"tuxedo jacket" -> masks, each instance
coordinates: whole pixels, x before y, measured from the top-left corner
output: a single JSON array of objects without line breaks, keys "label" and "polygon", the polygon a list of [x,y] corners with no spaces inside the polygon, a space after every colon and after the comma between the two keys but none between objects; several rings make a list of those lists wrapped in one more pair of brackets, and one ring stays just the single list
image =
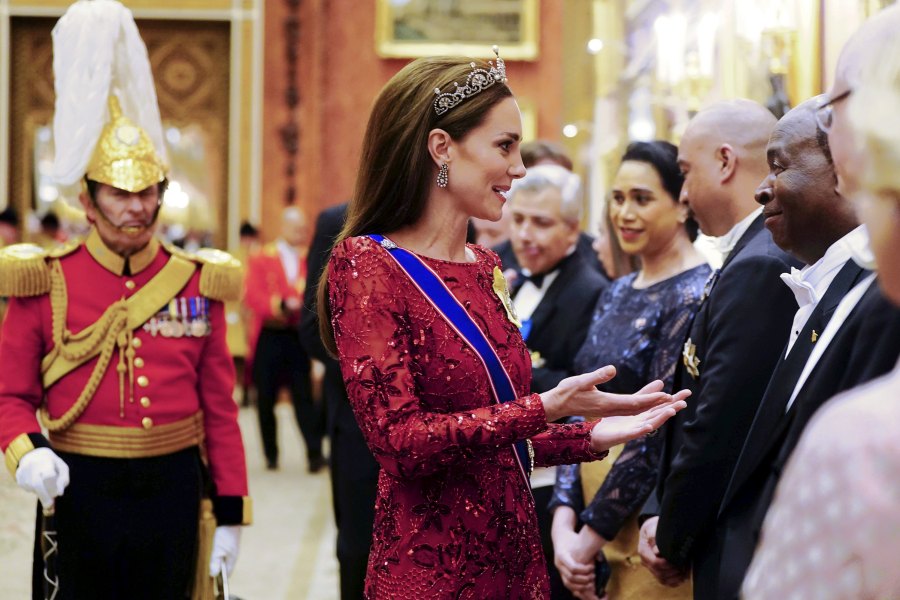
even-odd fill
[{"label": "tuxedo jacket", "polygon": [[577,251],[563,259],[557,276],[550,285],[531,317],[532,324],[526,343],[530,351],[539,353],[544,365],[532,369],[531,392],[540,393],[552,389],[564,378],[574,375],[573,366],[574,358],[584,341],[599,297],[608,284],[606,279],[586,263]]},{"label": "tuxedo jacket", "polygon": [[[720,509],[719,526],[724,532],[723,554],[720,569],[719,598],[734,599],[738,597],[741,584],[752,559],[763,523],[782,472],[808,422],[822,404],[834,395],[886,373],[894,367],[900,354],[900,312],[883,297],[876,282],[872,284],[846,319],[810,374],[787,413],[783,411],[794,385],[785,386],[788,394],[767,393],[741,454],[739,462]],[[786,374],[796,383],[800,370]],[[833,311],[837,304],[832,297],[829,308]]]},{"label": "tuxedo jacket", "polygon": [[307,259],[309,279],[304,295],[304,308],[299,327],[301,344],[310,356],[322,362],[325,366],[323,389],[326,404],[328,435],[332,436],[336,427],[359,431],[344,390],[343,381],[337,361],[328,354],[320,338],[317,312],[317,294],[319,277],[326,266],[330,257],[333,244],[343,227],[346,218],[347,204],[343,203],[323,210],[318,216]]},{"label": "tuxedo jacket", "polygon": [[[593,247],[594,238],[587,233],[581,232],[576,243],[576,253],[580,255],[583,260],[584,264],[590,267],[598,273],[608,282],[609,278],[604,269]],[[510,241],[505,241],[493,247],[492,250],[496,252],[500,258],[503,271],[513,269],[520,272],[520,266],[516,258]]]},{"label": "tuxedo jacket", "polygon": [[780,279],[781,274],[800,264],[775,245],[760,215],[738,241],[721,268],[712,276],[686,342],[699,374],[692,375],[683,361],[677,370],[673,389],[691,389],[687,408],[674,417],[664,430],[665,439],[656,494],[651,496],[644,513],[660,514],[657,532],[657,544],[662,555],[674,565],[693,568],[695,598],[714,598],[718,544],[713,532],[717,513],[736,460],[773,370],[785,345],[797,306],[793,295]]},{"label": "tuxedo jacket", "polygon": [[336,549],[340,567],[340,586],[344,597],[361,597],[372,533],[379,467],[367,445],[350,406],[339,364],[326,350],[319,335],[317,308],[317,294],[319,278],[329,262],[333,245],[346,220],[347,204],[343,203],[323,210],[318,216],[308,255],[308,264],[310,280],[304,295],[304,309],[299,329],[301,343],[308,354],[325,364],[325,371],[322,383],[322,393],[327,413],[327,429],[330,440],[330,464],[333,509],[338,532],[336,543]]}]

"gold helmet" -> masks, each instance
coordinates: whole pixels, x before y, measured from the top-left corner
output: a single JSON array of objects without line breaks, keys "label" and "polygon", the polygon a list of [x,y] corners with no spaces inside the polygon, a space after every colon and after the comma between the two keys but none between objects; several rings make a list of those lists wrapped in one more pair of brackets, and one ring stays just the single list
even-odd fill
[{"label": "gold helmet", "polygon": [[110,119],[103,129],[86,171],[86,178],[134,193],[138,192],[162,181],[166,176],[165,168],[146,132],[124,116],[116,96],[111,94],[108,104]]},{"label": "gold helmet", "polygon": [[55,150],[53,176],[63,195],[70,198],[78,195],[85,178],[134,193],[163,181],[166,175],[166,160],[162,126],[148,53],[130,10],[117,0],[79,0],[70,6],[53,30],[55,103],[54,122],[54,140]]}]

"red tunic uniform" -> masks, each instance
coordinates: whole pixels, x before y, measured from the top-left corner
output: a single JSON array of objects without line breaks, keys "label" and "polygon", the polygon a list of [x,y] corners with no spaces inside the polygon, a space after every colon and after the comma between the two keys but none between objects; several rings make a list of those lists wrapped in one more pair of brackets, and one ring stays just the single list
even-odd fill
[{"label": "red tunic uniform", "polygon": [[[170,312],[187,310],[188,316],[181,320],[189,323],[191,310],[206,323],[202,332],[199,324],[193,335],[167,337],[149,323],[134,330],[130,341],[132,372],[119,377],[120,352],[114,349],[111,361],[83,414],[75,422],[75,426],[112,426],[126,433],[144,429],[151,436],[154,429],[184,421],[202,411],[203,446],[216,491],[213,499],[220,524],[239,524],[249,519],[243,500],[248,493],[244,451],[237,419],[237,407],[233,400],[234,370],[225,342],[226,331],[223,304],[217,301],[199,304],[201,271],[198,265],[185,286],[175,294],[176,303],[163,299],[161,308]],[[0,446],[5,452],[11,443],[25,433],[40,445],[41,431],[35,412],[44,403],[51,418],[57,418],[68,410],[83,391],[99,359],[95,358],[71,371],[46,390],[42,382],[41,361],[53,348],[53,318],[49,293],[34,297],[11,298],[0,345]],[[130,259],[130,275],[123,274],[124,261],[106,248],[94,231],[85,243],[59,260],[65,282],[67,305],[65,329],[74,334],[97,321],[110,305],[139,292],[169,262],[171,254],[155,241]],[[105,454],[92,450],[93,455],[128,458],[121,446]]]},{"label": "red tunic uniform", "polygon": [[[313,398],[311,375],[311,363],[300,343],[298,327],[300,322],[306,281],[307,265],[305,252],[288,252],[284,240],[266,245],[260,252],[249,259],[246,279],[245,302],[252,314],[251,341],[253,348],[253,379],[257,389],[257,407],[264,452],[268,468],[277,468],[279,457],[277,426],[274,410],[280,387],[284,384],[290,388],[296,419],[305,442],[311,471],[317,471],[323,467],[322,442],[324,426],[323,415]],[[287,269],[280,250],[281,245],[294,262],[293,269]],[[288,307],[288,301],[293,301],[294,307]]]},{"label": "red tunic uniform", "polygon": [[537,465],[546,466],[598,459],[588,446],[591,424],[548,425],[539,395],[529,395],[531,359],[516,326],[509,321],[502,303],[492,288],[494,266],[499,266],[498,256],[477,246],[470,246],[478,258],[474,263],[456,263],[422,257],[434,269],[484,332],[509,373],[516,388],[518,401],[495,405],[486,371],[472,351],[438,314],[384,250],[369,238],[351,238],[337,245],[330,260],[329,293],[335,336],[348,395],[369,447],[381,466],[372,548],[366,586],[367,598],[547,598],[549,589],[532,497],[514,456],[513,441],[531,438]]},{"label": "red tunic uniform", "polygon": [[269,323],[295,327],[299,322],[299,312],[295,314],[287,314],[283,309],[283,302],[291,297],[302,304],[306,281],[306,256],[299,257],[297,268],[297,278],[293,283],[288,280],[276,243],[269,243],[248,259],[245,287],[244,301],[252,316],[250,339],[250,347],[254,349],[263,325]]}]

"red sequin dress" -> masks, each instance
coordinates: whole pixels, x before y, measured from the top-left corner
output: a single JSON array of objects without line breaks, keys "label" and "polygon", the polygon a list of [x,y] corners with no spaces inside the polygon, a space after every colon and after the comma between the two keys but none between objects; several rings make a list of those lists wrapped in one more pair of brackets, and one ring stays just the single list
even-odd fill
[{"label": "red sequin dress", "polygon": [[469,246],[478,259],[472,263],[457,263],[421,257],[441,278],[487,336],[510,375],[519,399],[495,405],[485,369],[471,350],[430,305],[384,249],[368,237],[347,238],[333,249],[328,280],[332,320],[348,397],[370,449],[381,466],[373,538],[366,584],[366,598],[539,599],[550,595],[532,496],[514,457],[513,441],[531,438],[538,467],[600,459],[589,447],[590,423],[548,425],[539,395],[529,393],[531,359],[516,326],[508,320],[503,304],[493,290],[493,269],[500,264],[497,255],[478,246]]}]

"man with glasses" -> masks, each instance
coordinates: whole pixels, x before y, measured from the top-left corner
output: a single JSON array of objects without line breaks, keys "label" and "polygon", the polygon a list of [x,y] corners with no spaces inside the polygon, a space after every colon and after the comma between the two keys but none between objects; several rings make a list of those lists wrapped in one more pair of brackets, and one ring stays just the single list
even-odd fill
[{"label": "man with glasses", "polygon": [[[778,443],[773,446],[761,472],[767,477],[747,478],[737,472],[729,487],[720,517],[728,543],[725,552],[735,562],[741,562],[743,570],[722,571],[721,599],[737,598],[737,587],[747,567],[777,483],[801,435],[812,417],[823,403],[835,394],[869,381],[890,371],[900,355],[900,311],[883,298],[873,275],[869,275],[849,291],[835,308],[827,325],[819,334],[791,396],[783,419],[776,423]],[[839,59],[834,85],[829,94],[820,101],[816,111],[817,126],[827,136],[832,152],[837,181],[837,190],[846,197],[851,198],[857,188],[861,161],[846,112],[848,98],[868,61],[878,60],[878,49],[900,29],[900,9],[888,9],[865,24],[848,42]],[[867,247],[865,252],[857,252],[854,258],[868,267],[874,266]],[[754,427],[762,427],[765,416],[762,408]],[[735,556],[743,556],[747,561],[735,561]]]}]

